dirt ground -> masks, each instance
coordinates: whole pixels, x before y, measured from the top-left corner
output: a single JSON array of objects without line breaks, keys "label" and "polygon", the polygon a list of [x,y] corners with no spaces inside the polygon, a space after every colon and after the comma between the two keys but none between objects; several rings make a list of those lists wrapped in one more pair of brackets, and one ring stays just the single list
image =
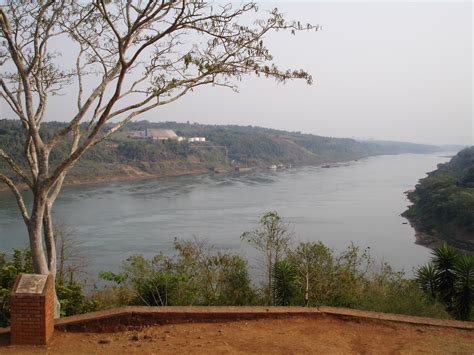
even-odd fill
[{"label": "dirt ground", "polygon": [[202,323],[155,326],[136,331],[129,331],[109,334],[56,332],[52,342],[47,348],[10,346],[6,345],[6,338],[0,346],[0,354],[30,354],[34,353],[65,354],[179,354],[185,353],[200,354],[234,354],[245,353],[268,354],[341,353],[365,353],[372,354],[403,353],[457,353],[474,354],[474,332],[444,328],[408,325],[397,323],[367,320],[345,320],[328,316],[319,319],[297,318],[229,322],[225,323]]}]

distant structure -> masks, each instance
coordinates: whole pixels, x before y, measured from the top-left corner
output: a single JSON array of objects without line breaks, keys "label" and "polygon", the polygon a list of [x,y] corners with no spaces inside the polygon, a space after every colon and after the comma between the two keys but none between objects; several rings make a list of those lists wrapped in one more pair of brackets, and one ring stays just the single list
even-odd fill
[{"label": "distant structure", "polygon": [[204,137],[193,137],[189,138],[186,138],[187,141],[192,143],[193,142],[206,142],[206,138]]},{"label": "distant structure", "polygon": [[147,138],[155,140],[179,140],[180,137],[172,130],[168,129],[155,129],[147,128],[145,131],[145,138]]},{"label": "distant structure", "polygon": [[135,138],[149,139],[156,140],[173,140],[180,141],[184,139],[183,137],[179,137],[173,130],[167,129],[156,129],[148,128],[143,131],[136,131],[131,134],[130,137]]},{"label": "distant structure", "polygon": [[168,140],[183,141],[185,140],[191,143],[202,142],[206,142],[206,137],[194,137],[186,138],[178,136],[173,130],[169,129],[160,129],[148,128],[143,131],[136,131],[132,133],[129,137],[134,138],[148,139],[164,141],[162,140]]}]

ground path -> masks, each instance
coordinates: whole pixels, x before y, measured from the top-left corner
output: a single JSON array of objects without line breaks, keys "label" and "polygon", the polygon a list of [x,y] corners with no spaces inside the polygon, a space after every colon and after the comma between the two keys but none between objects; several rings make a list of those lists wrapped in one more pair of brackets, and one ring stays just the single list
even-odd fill
[{"label": "ground path", "polygon": [[79,333],[57,332],[51,344],[47,349],[31,347],[0,347],[0,354],[37,353],[66,354],[114,354],[129,353],[152,354],[180,354],[184,353],[203,354],[227,353],[231,354],[246,353],[291,354],[314,353],[370,353],[374,354],[395,353],[472,353],[474,349],[474,332],[447,328],[409,325],[398,323],[355,319],[347,320],[327,316],[316,319],[302,317],[283,319],[266,319],[217,323],[174,324],[159,326],[150,326],[137,331],[126,331],[114,333]]}]

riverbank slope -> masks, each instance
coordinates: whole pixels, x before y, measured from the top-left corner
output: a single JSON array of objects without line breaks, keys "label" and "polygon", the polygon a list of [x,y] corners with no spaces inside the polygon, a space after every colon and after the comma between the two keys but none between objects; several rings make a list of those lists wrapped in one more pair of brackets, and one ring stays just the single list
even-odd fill
[{"label": "riverbank slope", "polygon": [[[156,123],[145,121],[139,121],[130,124],[101,145],[94,147],[83,156],[67,176],[65,185],[74,185],[95,183],[107,181],[124,181],[190,174],[198,174],[211,171],[218,172],[232,171],[236,168],[266,168],[273,165],[290,166],[316,165],[353,160],[376,155],[407,153],[430,153],[442,150],[440,147],[399,142],[390,142],[374,141],[366,142],[345,138],[336,138],[248,126],[220,126],[170,122]],[[1,146],[12,156],[15,161],[27,171],[26,162],[22,154],[24,138],[22,128],[17,120],[0,120],[0,136]],[[204,137],[206,142],[143,139],[135,137],[135,132],[142,132],[147,129],[162,129],[173,130],[177,136],[188,138],[195,137]],[[52,169],[68,155],[70,141],[62,143],[50,153],[50,161]],[[47,122],[42,125],[44,139],[53,136],[54,132],[63,127],[65,123]],[[6,162],[0,161],[0,170],[9,172]],[[11,172],[8,176],[16,182],[16,176]],[[6,190],[8,186],[1,184],[0,190]]]},{"label": "riverbank slope", "polygon": [[430,172],[426,178],[420,180],[415,189],[407,193],[409,199],[413,204],[401,215],[408,219],[417,232],[417,243],[427,246],[435,246],[444,241],[459,249],[474,252],[474,146],[461,151],[447,163],[438,165],[437,170]]}]

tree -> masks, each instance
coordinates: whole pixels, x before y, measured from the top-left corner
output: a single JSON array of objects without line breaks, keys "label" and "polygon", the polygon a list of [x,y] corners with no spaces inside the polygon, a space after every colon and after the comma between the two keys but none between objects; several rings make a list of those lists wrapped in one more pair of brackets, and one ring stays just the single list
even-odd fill
[{"label": "tree", "polygon": [[60,221],[56,221],[54,231],[57,244],[57,254],[58,262],[56,278],[56,284],[64,284],[68,278],[71,282],[80,275],[83,274],[86,267],[87,261],[83,254],[81,245],[73,229]]},{"label": "tree", "polygon": [[121,273],[102,272],[101,277],[131,291],[134,295],[134,303],[152,306],[205,305],[247,305],[253,303],[254,297],[246,261],[240,256],[216,250],[214,246],[194,238],[190,240],[175,240],[175,249],[177,253],[174,257],[158,255],[151,259],[147,259],[141,255],[135,255],[130,257],[124,262]]},{"label": "tree", "polygon": [[[283,71],[274,65],[272,56],[262,40],[272,30],[296,31],[318,29],[311,25],[303,26],[298,22],[288,23],[276,8],[266,18],[248,26],[241,23],[249,20],[258,9],[257,5],[251,2],[238,6],[213,4],[211,0],[93,0],[87,1],[71,0],[9,1],[0,10],[0,64],[2,68],[0,79],[0,97],[21,122],[25,136],[22,161],[14,160],[7,147],[0,147],[0,156],[10,170],[0,172],[0,180],[6,184],[14,195],[28,232],[35,273],[56,275],[57,265],[52,210],[67,174],[87,150],[105,140],[139,115],[175,101],[197,87],[207,85],[221,86],[236,89],[232,79],[239,79],[248,74],[270,77],[282,82],[292,79],[305,79],[310,85],[312,77],[303,70]],[[77,93],[74,115],[64,118],[68,124],[47,136],[42,134],[41,125],[48,113],[48,100],[53,96],[70,91],[73,84]],[[53,49],[53,43],[63,40],[77,49],[74,58],[65,58]],[[50,165],[50,156],[59,145],[67,145],[70,151],[58,164]],[[32,204],[29,209],[20,190],[24,185],[32,194]]]},{"label": "tree", "polygon": [[330,249],[321,242],[308,242],[306,243],[301,243],[294,249],[289,252],[288,258],[295,267],[296,271],[296,284],[302,294],[304,294],[304,304],[306,307],[311,306],[318,306],[329,301],[331,292],[335,291],[335,282],[334,277],[336,268],[334,258]]},{"label": "tree", "polygon": [[267,212],[260,218],[260,226],[255,230],[246,232],[241,235],[241,239],[247,242],[265,255],[264,263],[266,283],[265,287],[266,291],[266,300],[267,304],[272,304],[274,301],[272,293],[273,289],[272,283],[273,279],[274,265],[281,260],[287,249],[291,236],[288,230],[288,225],[282,221],[277,212]]}]

